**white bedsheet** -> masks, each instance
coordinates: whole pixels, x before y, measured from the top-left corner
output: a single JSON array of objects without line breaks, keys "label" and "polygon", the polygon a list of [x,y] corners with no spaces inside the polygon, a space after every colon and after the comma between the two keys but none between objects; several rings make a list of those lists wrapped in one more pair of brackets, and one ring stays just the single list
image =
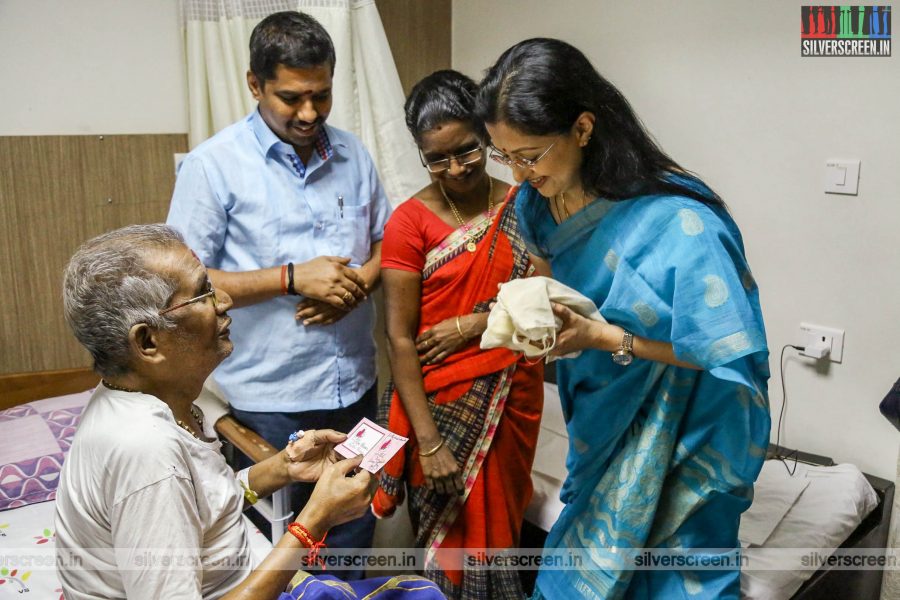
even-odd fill
[{"label": "white bedsheet", "polygon": [[[11,510],[0,512],[0,586],[0,599],[13,598],[20,600],[63,600],[62,592],[55,570],[55,540],[53,528],[55,506],[53,501],[33,504]],[[271,542],[244,516],[250,535],[251,552],[257,565],[271,550]]]}]

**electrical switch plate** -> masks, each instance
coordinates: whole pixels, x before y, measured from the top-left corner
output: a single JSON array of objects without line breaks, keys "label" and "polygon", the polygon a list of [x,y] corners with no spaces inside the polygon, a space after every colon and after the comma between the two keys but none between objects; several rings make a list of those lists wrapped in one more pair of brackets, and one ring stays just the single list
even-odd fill
[{"label": "electrical switch plate", "polygon": [[825,172],[824,189],[825,193],[853,195],[857,195],[860,165],[860,160],[846,160],[832,159],[825,162]]},{"label": "electrical switch plate", "polygon": [[826,347],[830,348],[830,352],[827,359],[833,362],[842,363],[844,334],[843,330],[806,323],[800,323],[800,339],[798,345],[805,347],[818,342],[824,343]]}]

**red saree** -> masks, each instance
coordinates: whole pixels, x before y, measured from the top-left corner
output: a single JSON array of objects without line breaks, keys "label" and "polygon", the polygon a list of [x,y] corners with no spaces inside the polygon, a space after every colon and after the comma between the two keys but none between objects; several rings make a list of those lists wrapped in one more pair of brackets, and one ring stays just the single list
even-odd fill
[{"label": "red saree", "polygon": [[[425,576],[437,582],[450,598],[521,598],[523,594],[515,570],[463,568],[461,552],[437,553],[449,549],[504,549],[517,547],[524,513],[532,492],[530,475],[538,433],[543,398],[542,365],[529,365],[507,349],[480,350],[477,338],[439,364],[423,366],[425,393],[436,424],[461,468],[466,491],[462,496],[438,494],[427,490],[418,457],[419,446],[401,401],[391,384],[380,417],[390,430],[410,438],[410,444],[384,468],[381,485],[372,503],[378,515],[390,515],[407,491],[417,546],[427,548]],[[470,223],[468,233],[462,228],[453,230],[414,198],[398,208],[385,231],[382,268],[418,269],[423,274],[419,334],[448,318],[475,312],[487,312],[501,282],[529,275],[533,269],[518,233],[514,205],[515,189],[511,189],[493,220],[485,213]],[[403,251],[420,242],[419,263]],[[465,245],[470,237],[478,244],[475,252],[466,251]]]}]

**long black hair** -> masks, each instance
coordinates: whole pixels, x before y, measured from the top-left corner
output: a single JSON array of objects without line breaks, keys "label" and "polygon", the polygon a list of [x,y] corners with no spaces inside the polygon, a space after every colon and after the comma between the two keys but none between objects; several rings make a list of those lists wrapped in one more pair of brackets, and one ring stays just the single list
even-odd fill
[{"label": "long black hair", "polygon": [[453,70],[439,70],[427,76],[414,85],[404,105],[406,125],[416,142],[420,143],[422,134],[444,123],[451,121],[459,121],[469,124],[481,141],[487,137],[482,120],[476,118],[474,111],[477,85],[472,79],[463,74]]},{"label": "long black hair", "polygon": [[658,146],[644,128],[628,102],[617,88],[599,74],[584,54],[568,43],[556,39],[534,38],[519,43],[508,49],[486,73],[476,99],[476,114],[485,123],[504,122],[527,135],[556,135],[569,132],[580,114],[586,111],[596,116],[592,135],[584,149],[581,178],[586,191],[613,200],[658,193],[684,195],[708,204],[724,206],[722,199],[694,175],[684,170]]}]

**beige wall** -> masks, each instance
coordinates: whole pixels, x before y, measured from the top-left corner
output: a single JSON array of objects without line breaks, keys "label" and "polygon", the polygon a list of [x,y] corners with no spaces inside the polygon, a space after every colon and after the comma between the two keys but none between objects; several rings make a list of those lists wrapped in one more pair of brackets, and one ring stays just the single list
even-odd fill
[{"label": "beige wall", "polygon": [[185,74],[176,0],[80,0],[76,2],[61,0],[1,0],[0,8],[0,81],[4,81],[4,91],[0,96],[0,136],[107,134],[187,133],[187,112]]},{"label": "beige wall", "polygon": [[[900,374],[900,248],[900,123],[896,108],[900,92],[900,51],[889,58],[800,58],[799,2],[771,0],[743,3],[711,0],[618,2],[609,0],[569,0],[552,5],[536,0],[455,0],[453,10],[453,67],[477,77],[509,45],[532,36],[560,37],[581,48],[601,71],[621,89],[663,147],[683,165],[700,173],[725,199],[744,234],[749,259],[760,286],[771,352],[770,396],[775,420],[782,400],[777,355],[784,343],[796,343],[799,323],[805,321],[846,329],[843,363],[818,371],[808,358],[786,358],[788,399],[782,443],[859,465],[864,470],[893,480],[897,458],[898,434],[878,413],[877,404]],[[838,156],[862,159],[859,196],[826,195],[822,192],[824,160]]]}]

